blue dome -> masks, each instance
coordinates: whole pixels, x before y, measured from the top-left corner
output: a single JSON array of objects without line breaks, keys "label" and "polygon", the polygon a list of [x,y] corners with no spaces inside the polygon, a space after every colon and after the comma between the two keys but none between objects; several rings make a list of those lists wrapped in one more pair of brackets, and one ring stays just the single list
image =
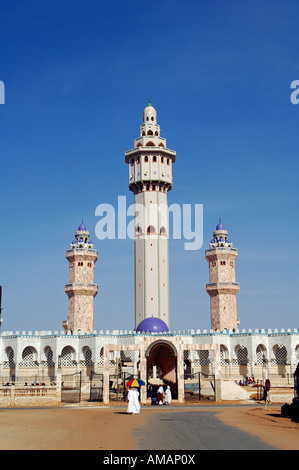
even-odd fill
[{"label": "blue dome", "polygon": [[87,230],[85,225],[83,223],[81,224],[80,224],[79,228],[78,226],[78,231],[86,231]]},{"label": "blue dome", "polygon": [[220,222],[219,222],[216,227],[216,230],[224,230],[224,227],[222,223]]},{"label": "blue dome", "polygon": [[84,242],[83,238],[80,238],[79,242],[82,243]]},{"label": "blue dome", "polygon": [[229,243],[230,245],[231,241],[230,239],[229,239],[227,239],[227,243]]},{"label": "blue dome", "polygon": [[159,333],[168,332],[168,327],[164,321],[156,317],[150,317],[146,318],[140,322],[136,330],[136,332],[154,333],[158,332]]},{"label": "blue dome", "polygon": [[76,240],[75,239],[72,243],[73,245],[76,244]]},{"label": "blue dome", "polygon": [[89,240],[89,244],[91,245],[92,244],[92,240],[90,238]]},{"label": "blue dome", "polygon": [[225,241],[223,237],[220,237],[219,240],[220,242],[224,242]]}]

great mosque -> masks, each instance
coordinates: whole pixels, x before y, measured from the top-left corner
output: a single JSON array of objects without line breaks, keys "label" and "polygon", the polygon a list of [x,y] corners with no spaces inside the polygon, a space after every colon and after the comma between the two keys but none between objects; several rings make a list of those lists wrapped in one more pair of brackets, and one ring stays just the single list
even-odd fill
[{"label": "great mosque", "polygon": [[[299,361],[299,330],[240,330],[237,312],[237,297],[240,287],[235,276],[235,267],[238,251],[230,240],[228,232],[220,220],[216,226],[205,254],[209,269],[209,281],[206,286],[211,308],[211,330],[169,331],[169,277],[167,195],[172,188],[172,167],[176,159],[176,152],[167,148],[165,138],[161,137],[155,109],[150,102],[143,111],[143,121],[140,127],[140,136],[134,140],[134,148],[124,153],[129,170],[129,188],[134,194],[136,208],[141,208],[136,219],[135,234],[135,330],[94,331],[94,300],[99,291],[95,279],[95,265],[99,255],[91,240],[89,231],[82,220],[66,253],[69,269],[69,278],[65,288],[68,299],[68,314],[61,331],[39,331],[17,332],[5,331],[0,334],[0,375],[2,384],[12,380],[16,382],[28,377],[56,378],[57,374],[68,375],[81,372],[87,381],[95,373],[103,377],[103,402],[109,404],[110,396],[111,378],[121,371],[148,382],[158,380],[171,385],[173,395],[180,403],[185,401],[186,370],[190,376],[200,373],[214,377],[215,399],[221,401],[221,382],[224,378],[233,381],[248,376],[264,379],[271,376],[284,378],[293,374]],[[141,402],[146,403],[146,387],[141,387]]]}]

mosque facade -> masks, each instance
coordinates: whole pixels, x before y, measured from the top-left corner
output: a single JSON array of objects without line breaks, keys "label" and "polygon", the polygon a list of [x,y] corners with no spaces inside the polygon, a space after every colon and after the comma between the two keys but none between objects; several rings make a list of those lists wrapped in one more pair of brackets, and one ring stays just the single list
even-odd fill
[{"label": "mosque facade", "polygon": [[[234,246],[225,227],[221,221],[216,225],[212,239],[205,253],[209,268],[209,281],[205,287],[211,304],[211,330],[169,331],[169,280],[167,194],[172,188],[172,166],[176,158],[176,152],[167,148],[165,138],[161,137],[156,111],[150,102],[143,112],[143,122],[140,128],[140,136],[134,140],[134,148],[124,153],[129,170],[129,189],[134,193],[137,216],[135,230],[135,321],[133,330],[94,331],[94,300],[99,288],[95,282],[95,264],[98,258],[98,253],[91,240],[89,231],[82,221],[66,254],[69,265],[69,277],[65,290],[68,300],[68,318],[63,322],[63,331],[5,331],[0,334],[0,379],[1,383],[29,380],[33,377],[46,381],[61,376],[81,372],[86,382],[97,373],[103,377],[103,401],[109,404],[111,376],[124,371],[147,382],[159,380],[171,385],[175,396],[180,403],[185,401],[186,370],[190,376],[200,373],[215,377],[215,400],[221,400],[221,379],[238,380],[246,376],[253,376],[262,380],[272,376],[287,379],[292,376],[299,361],[299,330],[240,330],[237,312],[237,297],[240,287],[235,274],[238,251]],[[146,403],[146,388],[141,386],[141,402]]]}]

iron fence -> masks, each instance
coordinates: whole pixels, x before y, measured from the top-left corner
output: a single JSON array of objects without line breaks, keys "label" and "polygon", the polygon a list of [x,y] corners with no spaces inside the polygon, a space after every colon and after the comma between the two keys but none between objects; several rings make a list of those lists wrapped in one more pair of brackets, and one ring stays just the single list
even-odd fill
[{"label": "iron fence", "polygon": [[81,371],[73,374],[66,375],[62,375],[61,390],[61,402],[70,403],[80,403],[81,399],[81,386],[82,382],[81,375]]},{"label": "iron fence", "polygon": [[103,401],[103,374],[96,373],[92,371],[91,370],[90,387],[90,401],[99,401],[99,402]]},{"label": "iron fence", "polygon": [[195,373],[184,373],[184,387],[185,401],[197,401],[202,399],[203,397],[211,400],[215,400],[215,374],[206,374],[202,372]]}]

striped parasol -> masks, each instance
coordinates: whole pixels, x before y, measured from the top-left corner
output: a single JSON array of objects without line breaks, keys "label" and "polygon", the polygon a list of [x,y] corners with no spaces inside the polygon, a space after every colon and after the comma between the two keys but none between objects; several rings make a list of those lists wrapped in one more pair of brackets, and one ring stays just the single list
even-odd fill
[{"label": "striped parasol", "polygon": [[131,380],[127,383],[128,388],[129,387],[137,387],[144,386],[145,384],[145,382],[139,379],[133,379]]}]

